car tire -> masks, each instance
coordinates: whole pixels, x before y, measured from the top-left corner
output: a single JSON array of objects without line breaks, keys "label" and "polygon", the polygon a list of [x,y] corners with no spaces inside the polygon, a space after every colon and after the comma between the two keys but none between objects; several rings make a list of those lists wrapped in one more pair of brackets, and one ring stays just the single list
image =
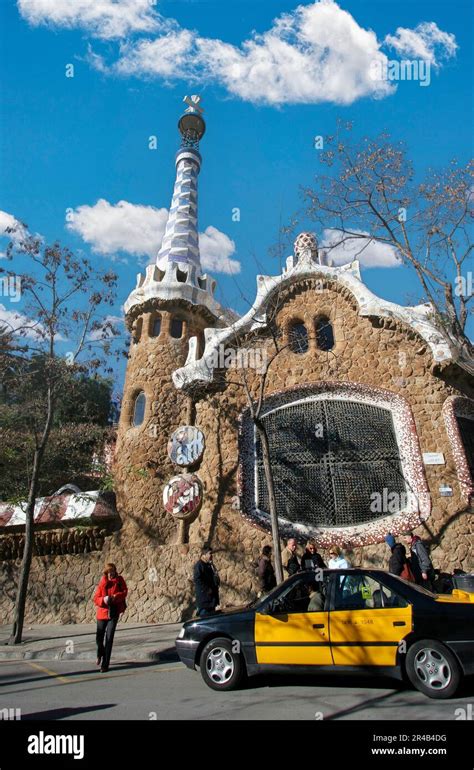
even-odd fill
[{"label": "car tire", "polygon": [[406,673],[413,686],[428,697],[436,699],[446,699],[451,697],[456,693],[462,678],[462,672],[459,664],[453,653],[443,644],[435,640],[421,640],[416,642],[408,649],[406,661]]},{"label": "car tire", "polygon": [[211,689],[225,691],[237,688],[244,678],[245,672],[245,664],[241,653],[235,650],[236,642],[224,637],[218,637],[210,640],[205,646],[200,657],[200,669],[203,680]]}]

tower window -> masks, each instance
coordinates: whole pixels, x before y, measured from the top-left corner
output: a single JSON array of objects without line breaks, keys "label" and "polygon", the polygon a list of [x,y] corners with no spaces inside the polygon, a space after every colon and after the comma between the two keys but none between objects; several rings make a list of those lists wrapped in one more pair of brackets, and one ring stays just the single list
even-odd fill
[{"label": "tower window", "polygon": [[146,399],[145,394],[142,390],[135,398],[133,413],[133,426],[136,427],[140,426],[143,422],[145,413]]},{"label": "tower window", "polygon": [[161,329],[161,316],[162,315],[158,314],[152,318],[151,331],[151,335],[149,335],[153,337],[157,337],[160,335]]},{"label": "tower window", "polygon": [[322,316],[316,320],[315,328],[316,334],[316,340],[317,346],[320,350],[327,351],[331,350],[334,346],[335,342],[333,328],[330,320],[326,317]]},{"label": "tower window", "polygon": [[135,323],[133,331],[133,343],[135,344],[139,342],[142,333],[143,319],[140,317]]},{"label": "tower window", "polygon": [[301,322],[297,322],[292,324],[289,331],[289,345],[291,350],[295,353],[302,354],[307,352],[308,348],[308,333],[305,324]]},{"label": "tower window", "polygon": [[172,338],[179,339],[183,336],[183,319],[176,317],[172,317],[170,325],[170,334]]}]

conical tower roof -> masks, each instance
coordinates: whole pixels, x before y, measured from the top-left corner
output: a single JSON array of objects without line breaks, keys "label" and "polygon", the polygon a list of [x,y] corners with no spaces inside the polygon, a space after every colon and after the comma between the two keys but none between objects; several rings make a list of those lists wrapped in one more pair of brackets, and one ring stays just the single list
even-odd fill
[{"label": "conical tower roof", "polygon": [[202,272],[199,247],[198,218],[198,178],[202,161],[199,149],[199,142],[206,129],[200,104],[200,96],[184,97],[187,108],[177,124],[181,135],[181,145],[176,155],[176,178],[164,236],[155,263],[147,267],[145,276],[138,274],[136,286],[123,306],[127,315],[133,310],[138,311],[152,300],[175,301],[180,300],[187,304],[204,307],[210,320],[214,318],[226,323],[233,322],[235,314],[221,306],[213,297],[217,281]]}]

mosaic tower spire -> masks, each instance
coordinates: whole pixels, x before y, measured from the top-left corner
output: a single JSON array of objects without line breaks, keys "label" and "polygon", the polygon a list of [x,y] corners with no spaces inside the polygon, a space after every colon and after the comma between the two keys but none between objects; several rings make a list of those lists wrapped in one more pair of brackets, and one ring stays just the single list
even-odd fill
[{"label": "mosaic tower spire", "polygon": [[197,182],[202,160],[198,147],[206,128],[200,105],[200,96],[185,96],[184,101],[188,106],[177,124],[182,138],[181,145],[176,155],[176,179],[167,223],[161,247],[157,255],[156,264],[163,271],[169,262],[175,262],[184,270],[187,266],[195,268],[197,273],[201,272],[197,218]]}]

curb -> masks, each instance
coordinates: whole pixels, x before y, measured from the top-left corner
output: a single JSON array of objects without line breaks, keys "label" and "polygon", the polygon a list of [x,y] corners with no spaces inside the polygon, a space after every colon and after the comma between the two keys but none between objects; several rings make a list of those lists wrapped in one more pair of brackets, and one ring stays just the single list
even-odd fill
[{"label": "curb", "polygon": [[[79,653],[65,653],[62,651],[53,650],[27,651],[12,650],[10,651],[0,651],[0,661],[5,660],[21,661],[24,660],[58,660],[62,661],[87,660],[96,661],[96,652],[90,651]],[[156,651],[137,653],[136,651],[114,650],[113,655],[114,660],[119,660],[129,662],[144,662],[148,661],[161,662],[179,662],[179,657],[176,650],[170,650],[160,651]]]}]

